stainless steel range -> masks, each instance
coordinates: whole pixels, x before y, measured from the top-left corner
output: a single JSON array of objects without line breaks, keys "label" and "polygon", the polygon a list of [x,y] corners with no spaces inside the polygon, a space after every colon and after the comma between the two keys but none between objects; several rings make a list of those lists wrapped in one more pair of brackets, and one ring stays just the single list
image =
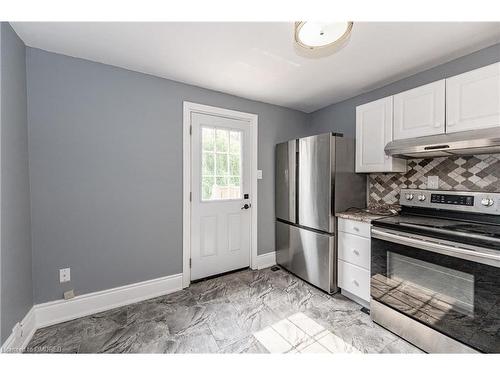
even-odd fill
[{"label": "stainless steel range", "polygon": [[477,352],[500,353],[500,193],[489,193],[402,189],[400,201],[402,208],[401,215],[372,221],[371,270],[371,316],[374,321],[399,335],[427,352]]}]

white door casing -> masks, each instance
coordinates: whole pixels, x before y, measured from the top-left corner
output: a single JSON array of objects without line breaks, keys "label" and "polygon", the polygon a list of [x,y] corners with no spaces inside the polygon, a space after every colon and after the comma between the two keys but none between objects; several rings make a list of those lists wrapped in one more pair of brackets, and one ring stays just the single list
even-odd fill
[{"label": "white door casing", "polygon": [[[190,281],[212,275],[248,266],[255,268],[257,255],[257,115],[250,114],[187,102],[184,102],[184,184],[183,245],[183,287],[189,286]],[[251,205],[250,209],[241,209],[245,204]],[[241,163],[237,163],[239,151]],[[249,194],[249,198],[245,199],[244,194]],[[207,140],[212,139],[212,147]]]},{"label": "white door casing", "polygon": [[424,136],[440,134],[444,134],[445,130],[445,80],[441,80],[394,95],[394,139],[405,139]]}]

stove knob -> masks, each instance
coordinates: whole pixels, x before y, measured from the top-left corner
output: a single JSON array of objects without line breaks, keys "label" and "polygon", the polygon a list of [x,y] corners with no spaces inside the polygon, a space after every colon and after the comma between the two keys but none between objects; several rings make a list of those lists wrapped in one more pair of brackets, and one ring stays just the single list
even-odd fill
[{"label": "stove knob", "polygon": [[409,201],[413,200],[414,196],[412,193],[407,193],[405,196],[406,200],[410,200]]},{"label": "stove knob", "polygon": [[426,197],[425,195],[421,194],[419,195],[418,196],[418,200],[421,201],[425,201]]},{"label": "stove knob", "polygon": [[484,198],[481,200],[481,204],[484,206],[489,207],[493,205],[494,203],[493,199],[489,198]]}]

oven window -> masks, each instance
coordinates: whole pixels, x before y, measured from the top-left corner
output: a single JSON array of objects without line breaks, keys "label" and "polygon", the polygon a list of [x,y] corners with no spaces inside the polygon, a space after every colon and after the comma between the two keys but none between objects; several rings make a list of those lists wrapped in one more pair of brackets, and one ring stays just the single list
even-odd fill
[{"label": "oven window", "polygon": [[495,267],[374,238],[372,238],[371,271],[371,298],[452,338],[483,352],[500,353],[500,269]]},{"label": "oven window", "polygon": [[406,294],[407,300],[415,300],[420,306],[427,305],[427,309],[433,309],[433,316],[442,316],[453,310],[459,311],[464,314],[473,315],[474,309],[474,275],[472,274],[460,271],[389,251],[387,254],[387,280],[393,285],[397,285],[396,289]]}]

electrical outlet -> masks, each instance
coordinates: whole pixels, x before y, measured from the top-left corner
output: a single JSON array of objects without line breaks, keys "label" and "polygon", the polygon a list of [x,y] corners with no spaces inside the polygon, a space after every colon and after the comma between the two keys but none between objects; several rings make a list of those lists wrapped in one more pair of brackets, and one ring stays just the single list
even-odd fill
[{"label": "electrical outlet", "polygon": [[62,283],[69,282],[71,278],[70,273],[70,268],[64,268],[66,269],[61,269],[59,270],[60,276],[60,283]]},{"label": "electrical outlet", "polygon": [[427,188],[430,189],[438,189],[439,187],[439,177],[437,176],[428,176],[427,179]]},{"label": "electrical outlet", "polygon": [[261,179],[263,178],[262,171],[263,170],[257,170],[257,179]]}]

